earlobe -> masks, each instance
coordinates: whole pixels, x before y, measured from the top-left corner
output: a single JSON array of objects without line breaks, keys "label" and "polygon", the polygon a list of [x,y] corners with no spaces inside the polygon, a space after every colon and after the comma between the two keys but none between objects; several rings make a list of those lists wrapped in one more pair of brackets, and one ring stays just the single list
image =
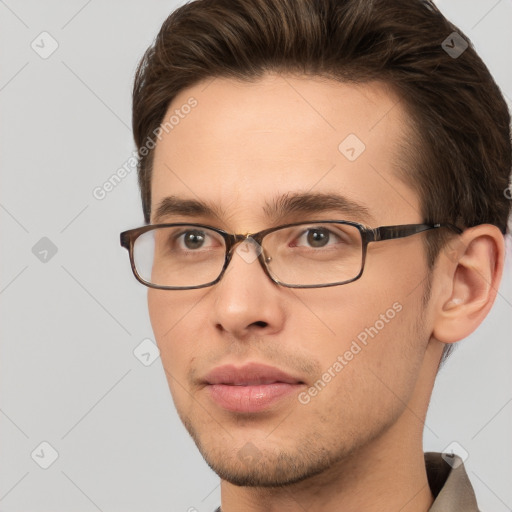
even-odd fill
[{"label": "earlobe", "polygon": [[466,230],[461,234],[455,250],[448,252],[441,249],[438,268],[439,278],[443,282],[441,286],[446,292],[444,296],[440,296],[435,317],[433,336],[438,340],[445,343],[454,343],[468,336],[479,326],[489,311],[495,299],[502,274],[505,248],[503,235],[495,225],[483,224]]}]

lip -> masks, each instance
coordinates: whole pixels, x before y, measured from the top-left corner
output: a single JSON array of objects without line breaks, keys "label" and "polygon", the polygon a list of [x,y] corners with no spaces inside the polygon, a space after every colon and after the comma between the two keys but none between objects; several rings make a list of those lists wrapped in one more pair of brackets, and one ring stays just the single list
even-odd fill
[{"label": "lip", "polygon": [[210,398],[223,408],[233,412],[256,412],[264,410],[298,390],[304,383],[300,378],[296,378],[277,368],[257,363],[249,363],[241,367],[236,367],[232,365],[226,365],[215,368],[205,376],[204,381]]}]

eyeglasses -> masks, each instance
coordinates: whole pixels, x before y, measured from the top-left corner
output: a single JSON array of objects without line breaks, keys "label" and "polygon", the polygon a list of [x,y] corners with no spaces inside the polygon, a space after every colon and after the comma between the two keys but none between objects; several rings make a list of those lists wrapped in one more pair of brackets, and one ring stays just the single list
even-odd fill
[{"label": "eyeglasses", "polygon": [[[268,277],[276,284],[292,288],[316,288],[347,284],[361,277],[365,263],[368,243],[407,237],[428,230],[446,227],[460,234],[463,230],[451,224],[412,224],[385,226],[370,228],[356,222],[337,220],[324,220],[289,224],[271,228],[252,234],[231,234],[215,227],[192,223],[181,223],[148,225],[120,233],[120,244],[129,251],[131,267],[137,280],[148,287],[169,290],[192,289],[207,287],[218,283],[224,274],[235,252],[248,263],[258,260]],[[242,242],[235,251],[235,246]]]}]

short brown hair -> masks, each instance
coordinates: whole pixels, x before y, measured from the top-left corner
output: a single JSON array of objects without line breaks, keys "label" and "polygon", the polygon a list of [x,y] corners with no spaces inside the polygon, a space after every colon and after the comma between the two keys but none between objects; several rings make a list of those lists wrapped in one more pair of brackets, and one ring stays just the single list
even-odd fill
[{"label": "short brown hair", "polygon": [[[145,222],[150,223],[152,162],[154,150],[147,148],[163,119],[170,103],[180,91],[210,77],[225,77],[247,81],[257,80],[266,72],[280,72],[309,76],[320,76],[344,82],[360,83],[378,80],[390,84],[398,94],[410,116],[414,140],[404,140],[399,177],[419,194],[424,222],[449,222],[463,228],[485,223],[497,225],[505,235],[511,205],[506,195],[511,167],[510,115],[505,100],[487,68],[464,33],[448,21],[431,1],[423,0],[195,0],[180,7],[165,20],[155,41],[146,51],[137,69],[133,91],[133,132],[139,155],[138,172]],[[437,254],[446,240],[440,229],[424,238],[429,269],[433,267]],[[469,46],[455,59],[441,44],[455,31],[456,38]],[[447,345],[443,354],[444,360],[453,345]]]}]

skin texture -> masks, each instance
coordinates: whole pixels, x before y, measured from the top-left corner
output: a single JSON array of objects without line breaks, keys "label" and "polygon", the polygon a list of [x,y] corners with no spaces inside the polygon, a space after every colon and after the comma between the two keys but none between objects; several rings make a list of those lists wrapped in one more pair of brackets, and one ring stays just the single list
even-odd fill
[{"label": "skin texture", "polygon": [[[272,284],[257,261],[249,264],[235,254],[221,282],[205,289],[174,291],[148,289],[149,314],[177,412],[206,461],[221,478],[222,512],[249,511],[427,511],[433,500],[426,478],[422,445],[425,416],[444,343],[454,343],[471,333],[482,321],[494,301],[503,265],[503,238],[496,226],[482,225],[467,230],[440,255],[432,276],[430,301],[423,305],[428,275],[421,235],[369,244],[364,275],[352,284],[320,289],[290,289]],[[223,217],[168,217],[165,222],[197,222],[213,225],[234,233],[255,232],[274,225],[303,220],[361,219],[334,211],[268,220],[263,209],[264,201],[292,192],[338,192],[366,206],[372,215],[370,227],[422,222],[418,195],[394,175],[400,141],[408,137],[407,114],[386,84],[349,85],[317,78],[269,74],[251,84],[227,79],[210,79],[181,92],[170,105],[166,119],[192,95],[199,104],[156,144],[152,185],[152,213],[166,195],[210,201],[225,211]],[[302,392],[314,384],[361,333],[397,302],[403,307],[308,404],[302,404],[295,394],[262,412],[249,414],[228,412],[210,400],[201,379],[216,366],[254,361],[275,366],[305,381]],[[353,132],[367,147],[355,161],[349,161],[338,149],[338,144]]]}]

